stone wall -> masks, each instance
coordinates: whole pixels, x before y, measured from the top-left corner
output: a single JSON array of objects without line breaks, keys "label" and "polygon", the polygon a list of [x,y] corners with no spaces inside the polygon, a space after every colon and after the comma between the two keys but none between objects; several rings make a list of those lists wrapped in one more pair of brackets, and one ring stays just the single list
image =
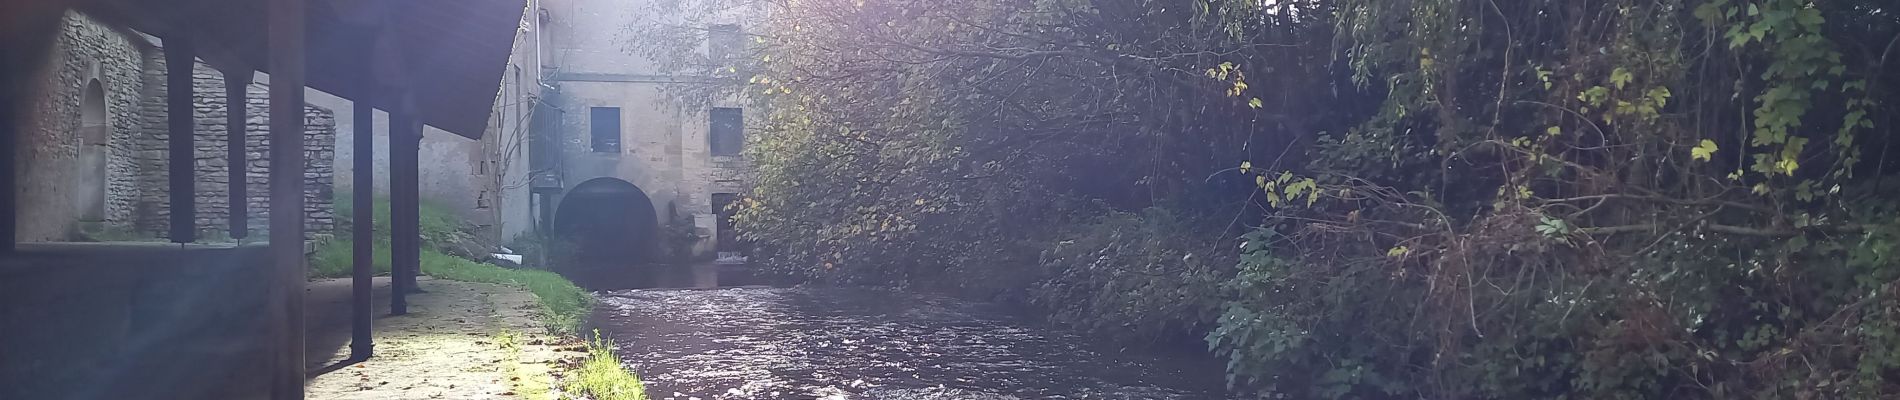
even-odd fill
[{"label": "stone wall", "polygon": [[[14,189],[20,201],[18,225],[21,241],[36,242],[78,239],[81,221],[89,211],[84,205],[103,191],[103,211],[99,216],[104,227],[162,235],[169,231],[167,86],[164,56],[152,38],[132,31],[109,28],[80,13],[68,13],[40,87],[16,166],[22,180]],[[229,219],[223,74],[199,63],[194,72],[194,111],[196,122],[196,154],[192,162],[196,171],[197,226],[203,236],[216,237],[224,233]],[[332,162],[335,144],[335,118],[328,109],[307,106],[305,119],[306,173],[305,211],[307,232],[326,234],[334,230]],[[251,232],[268,230],[268,94],[264,85],[254,84],[248,89],[245,163],[250,166],[246,177]],[[82,117],[89,85],[96,83],[103,93],[105,143],[89,145],[82,135]],[[99,152],[91,160],[103,160],[103,173],[87,160],[87,151]]]},{"label": "stone wall", "polygon": [[[224,80],[222,73],[200,63],[194,66],[195,170],[196,224],[201,237],[228,234],[229,206],[229,173]],[[141,191],[138,203],[137,228],[166,236],[170,228],[169,153],[169,131],[165,100],[167,93],[163,56],[158,58],[147,72],[147,81],[151,89],[144,108],[145,132],[137,153]],[[336,130],[335,117],[327,108],[305,106],[305,229],[307,238],[332,232],[335,226],[333,202],[333,162]],[[248,88],[245,134],[246,194],[251,238],[260,236],[268,230],[269,204],[269,124],[268,87],[253,83]]]},{"label": "stone wall", "polygon": [[14,189],[19,200],[19,241],[65,241],[73,236],[82,212],[76,182],[80,180],[81,116],[86,87],[96,81],[103,90],[107,128],[104,220],[110,225],[129,227],[139,195],[136,164],[132,159],[145,122],[140,108],[147,89],[144,75],[157,55],[143,37],[108,28],[81,14],[69,12],[40,85],[40,92],[23,137],[16,170],[23,179]]},{"label": "stone wall", "polygon": [[[483,192],[485,179],[490,178],[480,163],[485,158],[484,143],[431,127],[426,127],[418,152],[419,193],[424,202],[453,211],[473,228],[491,225],[492,218],[487,207],[479,201]],[[320,93],[308,93],[307,100],[312,105],[330,108],[334,114],[336,133],[333,165],[338,166],[333,177],[336,191],[343,193],[353,192],[353,171],[355,135],[353,101]],[[387,112],[377,111],[373,117],[374,147],[372,189],[380,199],[388,196],[390,148]]]}]

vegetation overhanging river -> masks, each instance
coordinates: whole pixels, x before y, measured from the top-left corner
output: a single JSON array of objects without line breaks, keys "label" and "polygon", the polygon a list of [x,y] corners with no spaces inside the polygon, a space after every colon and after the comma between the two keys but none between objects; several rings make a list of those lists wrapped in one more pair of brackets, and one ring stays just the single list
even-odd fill
[{"label": "vegetation overhanging river", "polygon": [[1203,353],[1128,350],[1043,325],[1001,305],[965,301],[934,295],[875,289],[831,287],[771,287],[729,278],[721,283],[718,268],[702,266],[661,277],[602,285],[602,279],[578,279],[597,289],[631,286],[658,288],[601,290],[591,325],[616,342],[620,356],[643,377],[650,398],[749,399],[769,398],[870,399],[1041,399],[1186,399],[1221,398],[1224,394],[1221,368]]}]

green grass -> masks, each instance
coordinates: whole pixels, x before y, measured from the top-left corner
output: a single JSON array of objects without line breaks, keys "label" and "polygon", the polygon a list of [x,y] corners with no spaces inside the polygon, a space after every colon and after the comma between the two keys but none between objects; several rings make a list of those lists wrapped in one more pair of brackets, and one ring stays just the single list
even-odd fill
[{"label": "green grass", "polygon": [[[535,294],[544,308],[545,325],[551,333],[570,335],[575,334],[592,306],[592,296],[562,276],[550,271],[526,269],[514,269],[472,261],[432,250],[422,250],[421,261],[423,274],[442,279],[470,282],[499,284],[525,288]],[[312,278],[338,278],[350,276],[352,271],[352,241],[345,239],[334,239],[322,245],[310,261]],[[377,275],[390,273],[390,250],[387,245],[376,245],[373,266]]]},{"label": "green grass", "polygon": [[[420,210],[422,244],[421,261],[423,274],[442,279],[513,286],[527,289],[536,296],[542,309],[543,326],[551,334],[575,338],[595,301],[591,295],[564,277],[551,271],[530,269],[511,269],[461,258],[440,252],[447,239],[459,234],[459,219],[442,207],[424,202]],[[644,385],[636,375],[621,365],[610,342],[600,339],[597,331],[594,339],[587,344],[588,356],[577,370],[570,373],[563,386],[569,392],[596,400],[645,400]],[[310,276],[318,278],[336,278],[349,276],[352,272],[353,242],[349,232],[353,207],[348,193],[338,193],[335,205],[339,220],[337,236],[322,243],[310,259]],[[389,205],[387,199],[378,198],[374,205],[375,218],[373,222],[375,231],[384,234],[374,238],[373,268],[376,274],[388,274],[392,268],[388,218]],[[516,345],[514,335],[503,333],[503,348]]]},{"label": "green grass", "polygon": [[[352,274],[353,262],[353,240],[346,238],[332,238],[320,244],[309,262],[310,274],[311,278],[338,278],[347,277]],[[379,243],[374,247],[373,264],[374,274],[380,275],[389,273],[391,269],[390,265],[391,255],[389,246],[384,243]]]},{"label": "green grass", "polygon": [[563,385],[566,391],[596,400],[646,400],[643,382],[631,371],[627,370],[613,352],[614,347],[609,339],[603,339],[597,330],[593,339],[587,344],[588,355],[579,368],[571,373]]},{"label": "green grass", "polygon": [[[443,206],[425,201],[419,204],[418,214],[419,232],[425,249],[440,248],[444,239],[460,234],[460,218]],[[340,238],[348,238],[352,233],[354,206],[350,192],[338,192],[334,200],[335,214],[337,218],[336,236]],[[379,234],[375,238],[379,245],[387,245],[389,241],[388,233],[392,231],[389,223],[390,211],[390,203],[386,197],[376,197],[373,206],[373,230]]]},{"label": "green grass", "polygon": [[552,334],[575,335],[593,305],[593,299],[590,294],[558,274],[546,270],[512,269],[468,260],[432,251],[424,251],[422,255],[422,269],[424,274],[438,278],[469,282],[492,283],[526,288],[536,295],[544,309],[544,325]]}]

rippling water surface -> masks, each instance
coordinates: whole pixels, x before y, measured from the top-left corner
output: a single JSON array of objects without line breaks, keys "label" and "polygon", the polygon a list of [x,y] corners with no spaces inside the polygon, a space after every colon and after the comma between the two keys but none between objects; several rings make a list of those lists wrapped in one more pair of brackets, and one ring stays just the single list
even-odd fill
[{"label": "rippling water surface", "polygon": [[603,332],[616,340],[622,355],[645,379],[650,397],[688,399],[1197,399],[1221,398],[1222,378],[1218,366],[1195,357],[1123,353],[1068,333],[1036,327],[1001,308],[940,297],[868,290],[828,288],[729,288],[704,290],[626,290],[603,292],[595,320]]}]

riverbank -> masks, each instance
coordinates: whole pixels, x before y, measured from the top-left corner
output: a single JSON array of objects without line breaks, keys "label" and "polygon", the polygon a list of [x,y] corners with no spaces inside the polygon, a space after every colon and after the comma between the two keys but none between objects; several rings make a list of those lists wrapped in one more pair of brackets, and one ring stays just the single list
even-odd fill
[{"label": "riverbank", "polygon": [[[621,366],[608,345],[581,340],[577,328],[593,305],[592,296],[558,275],[546,271],[502,268],[435,253],[425,254],[423,287],[428,293],[409,295],[411,313],[400,316],[383,316],[376,321],[375,356],[365,362],[334,367],[348,357],[348,279],[322,279],[311,282],[308,288],[311,370],[325,372],[310,379],[307,390],[311,399],[399,399],[460,398],[548,400],[575,397],[603,400],[643,400],[643,384]],[[387,304],[388,278],[378,277],[374,288],[380,304]]]},{"label": "riverbank", "polygon": [[[522,372],[550,369],[548,365],[561,365],[583,354],[557,337],[543,333],[536,318],[537,300],[532,294],[501,285],[430,279],[424,282],[430,293],[410,296],[411,314],[376,319],[375,356],[363,362],[347,365],[308,380],[307,391],[310,399],[395,399],[464,398],[528,399],[523,389],[536,384],[517,381],[548,375]],[[343,292],[341,301],[331,303],[347,313],[349,280],[324,280],[311,283],[310,297],[332,298],[331,292]],[[328,317],[312,318],[312,336],[324,336],[329,331],[341,331],[347,337],[348,321],[347,314],[341,324],[314,324]],[[311,369],[320,369],[343,361],[349,356],[346,338],[342,347],[327,359],[312,359]],[[327,290],[332,286],[342,287],[341,291]]]},{"label": "riverbank", "polygon": [[[337,235],[321,244],[311,257],[308,322],[311,371],[329,371],[310,380],[310,399],[458,398],[644,400],[643,382],[619,363],[610,343],[584,340],[580,328],[596,304],[592,295],[566,278],[551,271],[529,268],[506,268],[449,254],[468,251],[473,234],[448,210],[425,202],[420,209],[421,270],[428,279],[419,286],[428,293],[408,295],[410,314],[382,317],[375,322],[375,355],[367,362],[336,368],[335,363],[347,357],[349,276],[353,265],[352,204],[347,193],[338,193],[336,201],[339,218]],[[373,237],[373,269],[381,276],[390,272],[390,239],[386,236]],[[375,232],[389,232],[387,199],[375,201]],[[388,277],[377,277],[374,292],[379,313],[387,311]]]}]

